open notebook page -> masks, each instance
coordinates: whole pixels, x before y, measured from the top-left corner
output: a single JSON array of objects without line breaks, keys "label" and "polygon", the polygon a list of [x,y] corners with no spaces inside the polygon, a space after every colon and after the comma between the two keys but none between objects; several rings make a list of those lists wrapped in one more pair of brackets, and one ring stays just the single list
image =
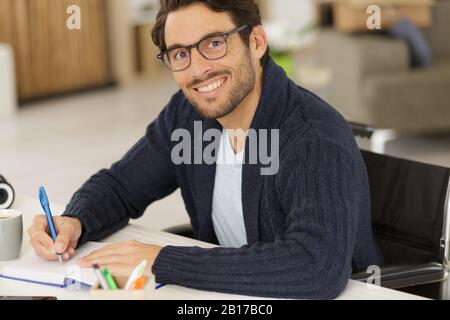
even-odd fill
[{"label": "open notebook page", "polygon": [[61,266],[58,261],[45,261],[40,258],[32,251],[28,252],[18,260],[5,266],[1,275],[4,277],[34,282],[51,285],[64,286],[66,279],[74,280],[88,285],[92,285],[98,281],[93,268],[80,268],[77,261],[81,258],[89,254],[93,251],[107,245],[104,243],[88,242],[76,250],[75,255],[68,261],[64,261]]}]

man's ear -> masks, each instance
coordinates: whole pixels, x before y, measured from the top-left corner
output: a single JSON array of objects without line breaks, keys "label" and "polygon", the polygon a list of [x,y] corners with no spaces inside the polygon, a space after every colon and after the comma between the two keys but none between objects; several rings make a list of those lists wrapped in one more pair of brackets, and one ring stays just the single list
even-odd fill
[{"label": "man's ear", "polygon": [[267,50],[268,46],[267,39],[267,35],[264,29],[261,25],[259,25],[254,27],[250,36],[250,46],[254,54],[254,58],[257,60],[261,59],[264,55]]}]

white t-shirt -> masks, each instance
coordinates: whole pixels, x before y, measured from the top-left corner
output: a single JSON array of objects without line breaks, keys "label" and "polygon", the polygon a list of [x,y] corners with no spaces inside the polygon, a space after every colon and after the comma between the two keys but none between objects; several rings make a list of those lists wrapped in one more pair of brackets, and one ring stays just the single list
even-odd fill
[{"label": "white t-shirt", "polygon": [[247,244],[247,238],[243,214],[241,190],[242,182],[242,167],[245,151],[235,154],[231,144],[229,134],[224,129],[222,136],[218,153],[212,208],[212,219],[215,232],[220,245],[224,247],[237,248]]}]

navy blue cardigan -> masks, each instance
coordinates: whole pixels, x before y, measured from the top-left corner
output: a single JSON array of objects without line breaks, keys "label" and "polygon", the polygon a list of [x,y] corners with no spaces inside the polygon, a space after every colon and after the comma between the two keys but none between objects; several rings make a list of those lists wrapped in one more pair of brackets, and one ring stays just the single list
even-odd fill
[{"label": "navy blue cardigan", "polygon": [[[249,295],[289,298],[335,298],[345,288],[353,270],[360,270],[381,262],[372,236],[368,179],[366,169],[350,128],[340,114],[315,95],[293,83],[272,59],[265,67],[262,96],[252,123],[251,129],[280,129],[280,166],[277,175],[265,176],[260,174],[261,164],[244,164],[242,182],[242,202],[248,245],[238,249],[226,248],[203,249],[196,247],[183,247],[167,246],[159,254],[152,268],[158,283],[175,284],[204,290]],[[150,204],[180,189],[197,239],[217,244],[211,214],[215,172],[215,165],[174,165],[171,160],[171,151],[176,142],[171,142],[171,133],[176,129],[185,128],[193,134],[194,122],[203,120],[179,90],[156,120],[150,124],[144,137],[118,162],[94,175],[76,192],[65,210],[65,215],[79,217],[83,226],[81,242],[102,239],[127,225],[130,218],[139,218]],[[216,120],[203,121],[203,130],[222,127]]]}]

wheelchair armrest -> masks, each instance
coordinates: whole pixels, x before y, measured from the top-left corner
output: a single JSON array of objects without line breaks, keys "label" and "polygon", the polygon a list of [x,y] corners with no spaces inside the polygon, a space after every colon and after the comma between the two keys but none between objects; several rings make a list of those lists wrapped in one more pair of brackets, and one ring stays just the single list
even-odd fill
[{"label": "wheelchair armrest", "polygon": [[182,224],[184,225],[179,225],[167,228],[162,231],[167,232],[173,234],[178,235],[192,239],[195,239],[194,233],[191,225],[189,224]]},{"label": "wheelchair armrest", "polygon": [[394,289],[403,288],[416,285],[441,281],[445,279],[446,275],[443,265],[436,262],[431,262],[429,263],[423,263],[403,265],[388,265],[381,267],[381,272],[380,276],[370,274],[364,271],[353,273],[351,278],[358,281],[365,282],[371,277],[371,281],[379,279],[382,287]]},{"label": "wheelchair armrest", "polygon": [[353,122],[348,122],[349,125],[352,130],[355,137],[360,137],[370,139],[372,136],[375,130],[375,129],[369,126]]}]

